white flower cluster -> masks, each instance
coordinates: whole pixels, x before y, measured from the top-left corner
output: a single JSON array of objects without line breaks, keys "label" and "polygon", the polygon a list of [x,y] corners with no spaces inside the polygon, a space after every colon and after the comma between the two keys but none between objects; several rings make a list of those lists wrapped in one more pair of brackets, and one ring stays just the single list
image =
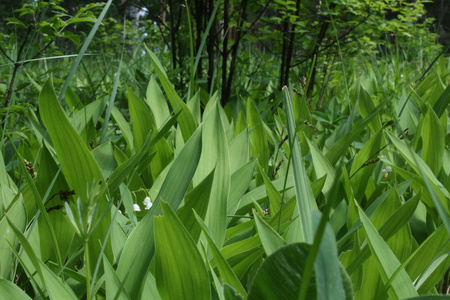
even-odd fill
[{"label": "white flower cluster", "polygon": [[[145,197],[144,202],[143,200],[143,205],[145,205],[145,210],[149,210],[152,207],[153,203],[151,201],[150,197]],[[133,204],[133,207],[134,211],[141,211],[141,210],[138,204]]]}]

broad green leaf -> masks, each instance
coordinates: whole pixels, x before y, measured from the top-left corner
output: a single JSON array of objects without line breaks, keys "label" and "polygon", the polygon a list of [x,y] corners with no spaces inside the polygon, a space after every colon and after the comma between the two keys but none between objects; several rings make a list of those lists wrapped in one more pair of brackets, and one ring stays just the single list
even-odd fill
[{"label": "broad green leaf", "polygon": [[230,166],[230,172],[233,174],[236,170],[240,168],[249,161],[249,143],[248,130],[244,128],[229,144]]},{"label": "broad green leaf", "polygon": [[[379,230],[379,234],[385,241],[389,241],[390,238],[403,226],[409,221],[413,214],[419,202],[420,198],[420,194],[419,194],[410,199],[393,213],[384,223]],[[361,250],[355,259],[351,262],[347,268],[347,272],[350,274],[354,272],[370,255],[370,250],[368,246],[364,246]]]},{"label": "broad green leaf", "polygon": [[68,87],[65,93],[65,100],[69,107],[69,110],[72,111],[73,109],[78,110],[82,109],[83,108],[83,104],[75,92],[69,87]]},{"label": "broad green leaf", "polygon": [[70,187],[74,189],[77,196],[85,201],[87,193],[87,186],[89,186],[94,182],[103,181],[103,176],[96,162],[90,152],[68,120],[64,112],[58,102],[54,91],[52,79],[51,77],[42,88],[39,99],[39,108],[42,120],[50,135],[59,160],[63,165],[62,171]]},{"label": "broad green leaf", "polygon": [[[39,97],[39,109],[42,120],[50,135],[60,163],[62,163],[62,171],[67,182],[70,188],[75,191],[75,198],[79,197],[85,204],[88,201],[89,189],[95,182],[102,191],[106,188],[103,176],[97,163],[76,131],[71,125],[60,105],[58,102],[53,86],[52,77],[44,85]],[[92,261],[90,266],[95,266],[100,253],[102,251],[102,245],[97,241],[104,241],[110,222],[110,216],[108,213],[96,228],[92,232],[88,243]],[[101,193],[96,201],[98,207],[98,211],[102,211],[106,204],[106,199],[105,194]],[[112,258],[112,253],[109,239],[104,251],[108,258]]]},{"label": "broad green leaf", "polygon": [[78,299],[74,293],[67,284],[63,283],[60,278],[55,275],[36,255],[36,254],[28,241],[21,231],[15,226],[8,217],[8,222],[21,244],[21,245],[35,267],[40,278],[44,284],[45,288],[49,295],[50,299]]},{"label": "broad green leaf", "polygon": [[411,167],[413,168],[417,175],[426,176],[422,180],[426,179],[429,184],[431,189],[429,189],[427,184],[424,182],[423,186],[427,189],[434,203],[435,199],[436,201],[434,204],[437,208],[442,207],[443,211],[438,210],[441,215],[443,216],[443,220],[450,231],[449,213],[450,215],[450,202],[447,200],[450,199],[450,194],[448,190],[440,183],[426,163],[405,144],[405,142],[400,140],[392,134],[388,132],[391,141],[398,150],[406,160]]},{"label": "broad green leaf", "polygon": [[[13,197],[9,199],[14,193],[6,186],[0,183],[0,192],[1,194],[0,199],[3,204],[7,204],[0,218],[0,276],[5,279],[14,280],[14,254],[11,248],[12,245],[15,250],[19,243],[19,242],[14,233],[11,229],[6,217],[7,215],[17,228],[22,232],[25,230],[27,221],[26,211],[24,206],[22,194],[16,195],[17,199]],[[14,198],[14,202],[10,202],[12,198]]]},{"label": "broad green leaf", "polygon": [[100,145],[91,151],[91,153],[97,162],[99,166],[104,177],[105,178],[109,178],[114,171],[116,165],[113,150],[113,148],[110,140],[108,140],[108,141]]},{"label": "broad green leaf", "polygon": [[[311,124],[314,124],[313,121],[309,106],[306,99],[294,93],[292,100],[292,105],[293,113],[297,127],[297,135],[300,140],[301,145],[302,144],[306,143],[305,137],[312,138],[314,135],[314,129],[308,126],[303,122],[307,121]],[[303,156],[308,154],[308,148],[303,146],[301,155]],[[287,152],[288,155],[291,152]]]},{"label": "broad green leaf", "polygon": [[450,102],[450,85],[448,85],[444,91],[440,96],[436,102],[433,107],[433,109],[437,116],[440,118],[441,116],[445,111],[447,109]]},{"label": "broad green leaf", "polygon": [[282,237],[269,225],[254,211],[255,219],[255,224],[256,224],[261,242],[267,256],[271,255],[274,252],[280,248],[286,245],[286,243]]},{"label": "broad green leaf", "polygon": [[127,92],[129,108],[131,121],[133,122],[133,134],[134,148],[139,149],[141,148],[147,135],[153,130],[153,118],[149,108],[147,104],[142,100],[137,97],[134,92],[127,87]]},{"label": "broad green leaf", "polygon": [[194,241],[171,208],[166,202],[162,202],[161,207],[164,215],[155,218],[155,263],[156,281],[159,293],[162,299],[206,299],[210,297],[210,288],[209,277],[203,259],[195,245]]},{"label": "broad green leaf", "polygon": [[[382,278],[384,283],[387,283],[400,265],[400,263],[393,253],[379,234],[375,228],[362,210],[358,208],[362,224],[367,236],[368,243],[370,247],[371,251],[375,258],[378,266],[378,270]],[[403,268],[397,275],[397,277],[392,281],[391,286],[388,291],[388,294],[394,299],[401,299],[418,295],[414,287],[410,278]]]},{"label": "broad green leaf", "polygon": [[354,195],[356,199],[361,199],[364,195],[367,188],[368,181],[372,177],[375,170],[376,164],[372,163],[368,163],[378,158],[375,155],[382,147],[383,136],[382,131],[378,131],[366,142],[362,148],[357,154],[353,161],[350,171],[350,183],[353,190]]},{"label": "broad green leaf", "polygon": [[1,152],[3,151],[0,151],[0,184],[5,185],[3,186],[8,186],[10,185],[10,181],[7,173],[4,161],[2,153]]},{"label": "broad green leaf", "polygon": [[272,182],[265,173],[263,168],[262,168],[258,165],[259,170],[261,175],[263,179],[270,205],[269,207],[270,211],[269,211],[271,216],[273,216],[277,214],[281,207],[282,200],[282,196],[281,195],[274,186]]},{"label": "broad green leaf", "polygon": [[[342,270],[340,270],[335,237],[330,225],[327,224],[322,238],[314,265],[314,269],[316,278],[317,294],[317,299],[345,299],[345,293],[341,275]],[[313,225],[316,233],[319,224],[321,214],[314,210],[313,215]]]},{"label": "broad green leaf", "polygon": [[434,290],[435,286],[440,283],[445,276],[449,269],[450,265],[450,255],[447,253],[445,253],[432,262],[421,275],[417,280],[415,284],[419,293],[427,293]]},{"label": "broad green leaf", "polygon": [[161,64],[155,54],[149,49],[144,45],[146,50],[155,69],[158,75],[158,77],[161,83],[174,112],[177,113],[181,112],[178,119],[179,123],[179,128],[183,136],[183,140],[186,142],[194,132],[197,127],[195,120],[189,109],[184,102],[180,99],[168,78]]},{"label": "broad green leaf", "polygon": [[121,285],[121,283],[115,271],[112,266],[106,258],[103,259],[103,260],[105,272],[105,282],[106,298],[109,299],[116,299],[123,300],[130,299],[129,297]]},{"label": "broad green leaf", "polygon": [[227,217],[224,212],[227,212],[227,207],[230,194],[230,183],[231,179],[228,147],[222,122],[220,116],[217,101],[213,106],[210,112],[204,121],[202,140],[203,145],[209,145],[203,148],[202,155],[199,163],[199,167],[196,175],[197,181],[199,178],[203,179],[205,172],[211,172],[212,169],[215,168],[214,178],[211,193],[211,199],[206,216],[206,222],[219,248],[221,248],[225,236]]},{"label": "broad green leaf", "polygon": [[[360,88],[359,99],[359,103],[358,101],[360,111],[363,118],[367,117],[371,112],[375,110],[376,106],[373,101],[370,94],[369,93],[362,85]],[[371,129],[373,133],[379,132],[382,128],[381,124],[381,120],[380,116],[375,116],[368,124]]]},{"label": "broad green leaf", "polygon": [[32,298],[27,295],[24,291],[12,282],[4,279],[0,278],[0,298],[3,299],[27,300],[31,300]]},{"label": "broad green leaf", "polygon": [[421,127],[422,148],[422,152],[421,157],[427,164],[430,168],[433,173],[437,176],[442,167],[445,145],[445,134],[440,121],[434,111],[429,105],[428,109],[424,117],[422,126]]},{"label": "broad green leaf", "polygon": [[209,231],[202,219],[196,214],[194,215],[202,228],[204,234],[208,242],[209,248],[211,251],[212,255],[216,262],[216,264],[223,282],[228,284],[231,286],[246,299],[247,298],[247,294],[244,288],[226,260],[225,259],[220,252],[215,243],[212,235]]},{"label": "broad green leaf", "polygon": [[[297,300],[303,271],[310,247],[309,245],[300,243],[295,243],[284,246],[266,258],[258,270],[251,284],[248,299],[262,300],[263,299],[280,299],[281,294],[283,299],[288,300]],[[307,299],[316,299],[317,295],[316,287],[315,283],[316,279],[314,278],[310,282],[307,293]]]},{"label": "broad green leaf", "polygon": [[329,161],[332,165],[336,164],[340,157],[344,156],[350,145],[366,128],[366,127],[374,117],[378,115],[378,114],[390,100],[385,100],[378,105],[369,115],[358,123],[354,125],[357,126],[349,132],[349,133],[342,137],[335,143],[333,145],[326,154]]},{"label": "broad green leaf", "polygon": [[152,207],[131,233],[125,245],[118,264],[117,273],[120,280],[123,284],[130,298],[135,299],[139,298],[142,292],[145,277],[154,254],[154,216],[161,214],[160,200],[168,201],[173,209],[177,209],[183,199],[188,188],[191,182],[199,161],[202,147],[201,136],[202,131],[200,126],[194,134],[193,134],[174,161],[168,173]]},{"label": "broad green leaf", "polygon": [[294,185],[297,202],[297,205],[293,217],[300,217],[291,226],[286,239],[288,243],[297,241],[300,242],[312,243],[313,239],[313,230],[311,218],[311,209],[317,209],[317,207],[305,169],[303,158],[301,156],[301,148],[296,134],[295,119],[293,115],[291,100],[287,87],[284,87],[284,103],[286,112],[287,124],[291,154],[292,166],[294,178]]},{"label": "broad green leaf", "polygon": [[211,199],[210,195],[212,187],[214,176],[215,170],[213,170],[205,179],[187,194],[184,200],[184,205],[176,211],[178,217],[188,231],[193,240],[196,242],[200,236],[201,232],[201,228],[195,218],[193,211],[195,211],[200,217],[204,218],[206,214],[209,203]]},{"label": "broad green leaf", "polygon": [[325,184],[324,183],[323,193],[327,196],[330,190],[335,180],[335,176],[336,172],[334,168],[330,163],[324,154],[306,137],[305,138],[309,146],[309,147],[313,161],[313,166],[316,173],[317,178],[320,178],[326,175]]},{"label": "broad green leaf", "polygon": [[86,106],[79,110],[75,115],[73,119],[71,119],[73,125],[79,134],[85,129],[85,128],[91,119],[95,125],[102,114],[105,108],[106,104],[106,98],[101,98],[90,103]]},{"label": "broad green leaf", "polygon": [[111,175],[108,183],[108,187],[111,194],[112,194],[118,189],[120,185],[133,171],[136,167],[144,158],[146,155],[148,158],[148,152],[152,144],[156,143],[160,139],[162,138],[173,125],[176,122],[177,114],[170,119],[168,121],[152,138],[148,135],[142,147],[138,151],[137,153],[133,155],[128,159],[117,167]]},{"label": "broad green leaf", "polygon": [[413,254],[408,258],[409,262],[405,268],[408,273],[412,279],[416,280],[423,276],[422,274],[427,267],[432,264],[434,260],[443,254],[450,251],[450,236],[446,230],[445,226],[440,226],[415,250]]},{"label": "broad green leaf", "polygon": [[114,106],[111,111],[112,115],[118,126],[122,134],[122,135],[126,141],[127,145],[127,147],[130,147],[130,149],[134,149],[133,135],[129,125],[128,124],[116,106]]},{"label": "broad green leaf", "polygon": [[403,300],[450,300],[450,296],[446,295],[423,295],[421,296],[413,297],[405,299]]},{"label": "broad green leaf", "polygon": [[[229,199],[227,207],[227,215],[234,215],[238,207],[242,197],[248,189],[251,183],[254,178],[254,173],[256,161],[255,159],[244,165],[236,171],[231,175],[230,192]],[[229,223],[230,219],[226,222]]]},{"label": "broad green leaf", "polygon": [[[254,158],[258,158],[258,163],[267,173],[268,169],[269,153],[266,134],[263,121],[260,115],[256,106],[251,99],[249,99],[246,106],[247,112],[247,118],[248,126],[251,131],[250,136],[250,140],[251,142],[250,147],[252,154]],[[259,186],[262,182],[261,176],[257,176],[256,186]]]},{"label": "broad green leaf", "polygon": [[151,76],[146,92],[146,100],[153,114],[154,119],[157,130],[158,128],[159,130],[170,116],[169,107],[168,109],[167,103],[162,92],[155,79],[154,76]]}]

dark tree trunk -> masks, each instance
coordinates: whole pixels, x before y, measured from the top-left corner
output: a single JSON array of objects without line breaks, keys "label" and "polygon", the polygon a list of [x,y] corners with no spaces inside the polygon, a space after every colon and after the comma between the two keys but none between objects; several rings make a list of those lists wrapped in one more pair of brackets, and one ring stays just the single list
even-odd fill
[{"label": "dark tree trunk", "polygon": [[[309,58],[313,59],[311,78],[308,78],[308,82],[307,86],[306,95],[307,98],[311,97],[315,81],[316,74],[317,72],[316,67],[317,69],[317,59],[315,59],[315,57],[319,52],[320,46],[322,43],[324,39],[330,23],[328,17],[327,19],[323,21],[321,29],[319,33],[312,53]],[[336,3],[331,3],[329,7],[331,11],[332,10],[336,7]]]},{"label": "dark tree trunk", "polygon": [[[215,46],[216,40],[218,36],[216,30],[216,25],[215,27],[216,22],[214,21],[212,24],[208,37],[207,43],[208,63],[208,76],[207,83],[208,91],[211,91],[213,76],[214,76],[215,62]],[[208,9],[205,18],[206,24],[208,21],[207,16],[211,16],[213,12],[214,8],[214,2],[213,0],[209,0],[208,3]]]},{"label": "dark tree trunk", "polygon": [[222,91],[222,103],[223,107],[229,100],[231,93],[231,89],[233,78],[234,73],[236,66],[236,62],[239,44],[242,37],[242,30],[243,24],[246,18],[247,0],[242,1],[241,13],[239,17],[238,24],[236,30],[236,37],[235,41],[231,50],[231,55],[232,55],[230,64],[230,68],[228,76],[225,87],[221,87],[226,89]]},{"label": "dark tree trunk", "polygon": [[[222,82],[221,101],[223,105],[225,103],[227,98],[226,94],[227,72],[228,53],[228,38],[224,37],[223,39],[222,54]],[[224,8],[223,33],[226,34],[229,28],[229,16],[228,12],[229,8],[229,0],[224,0]]]}]

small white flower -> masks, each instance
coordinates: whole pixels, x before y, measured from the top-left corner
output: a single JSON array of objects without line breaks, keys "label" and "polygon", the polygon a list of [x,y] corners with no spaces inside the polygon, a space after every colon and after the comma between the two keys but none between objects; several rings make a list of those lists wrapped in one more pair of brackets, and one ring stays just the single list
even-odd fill
[{"label": "small white flower", "polygon": [[136,211],[141,211],[141,210],[138,204],[133,204],[133,210]]},{"label": "small white flower", "polygon": [[383,177],[388,178],[389,176],[389,174],[387,173],[392,172],[392,168],[389,166],[386,167],[386,168],[381,171],[381,173],[385,176]]},{"label": "small white flower", "polygon": [[404,77],[402,73],[400,76],[402,79]]},{"label": "small white flower", "polygon": [[143,205],[145,205],[145,210],[148,210],[152,207],[153,203],[151,201],[150,197],[145,197],[144,202],[143,200]]}]

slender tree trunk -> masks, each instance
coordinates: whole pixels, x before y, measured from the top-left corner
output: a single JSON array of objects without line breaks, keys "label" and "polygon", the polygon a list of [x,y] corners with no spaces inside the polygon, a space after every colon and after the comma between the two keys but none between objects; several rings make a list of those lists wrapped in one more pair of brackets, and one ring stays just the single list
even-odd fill
[{"label": "slender tree trunk", "polygon": [[[282,60],[280,70],[280,86],[279,84],[280,90],[284,85],[288,86],[289,82],[290,64],[292,59],[295,40],[295,30],[296,24],[289,25],[289,21],[285,21],[283,24],[283,37],[282,56]],[[301,0],[296,0],[296,15],[299,16],[300,10]]]},{"label": "slender tree trunk", "polygon": [[[323,21],[322,26],[316,41],[313,51],[311,55],[311,59],[313,59],[312,71],[311,78],[308,78],[308,81],[306,95],[308,98],[311,97],[315,81],[317,70],[317,58],[315,58],[315,57],[319,51],[320,46],[324,40],[325,36],[330,24],[329,19]],[[331,11],[333,9],[334,9],[336,5],[335,3],[331,3],[329,7]]]},{"label": "slender tree trunk", "polygon": [[282,32],[283,41],[282,45],[281,56],[280,77],[279,86],[280,90],[284,85],[288,85],[287,84],[285,76],[286,71],[285,70],[287,66],[286,62],[287,58],[287,50],[288,40],[287,42],[288,30],[289,27],[287,19],[283,21]]}]

